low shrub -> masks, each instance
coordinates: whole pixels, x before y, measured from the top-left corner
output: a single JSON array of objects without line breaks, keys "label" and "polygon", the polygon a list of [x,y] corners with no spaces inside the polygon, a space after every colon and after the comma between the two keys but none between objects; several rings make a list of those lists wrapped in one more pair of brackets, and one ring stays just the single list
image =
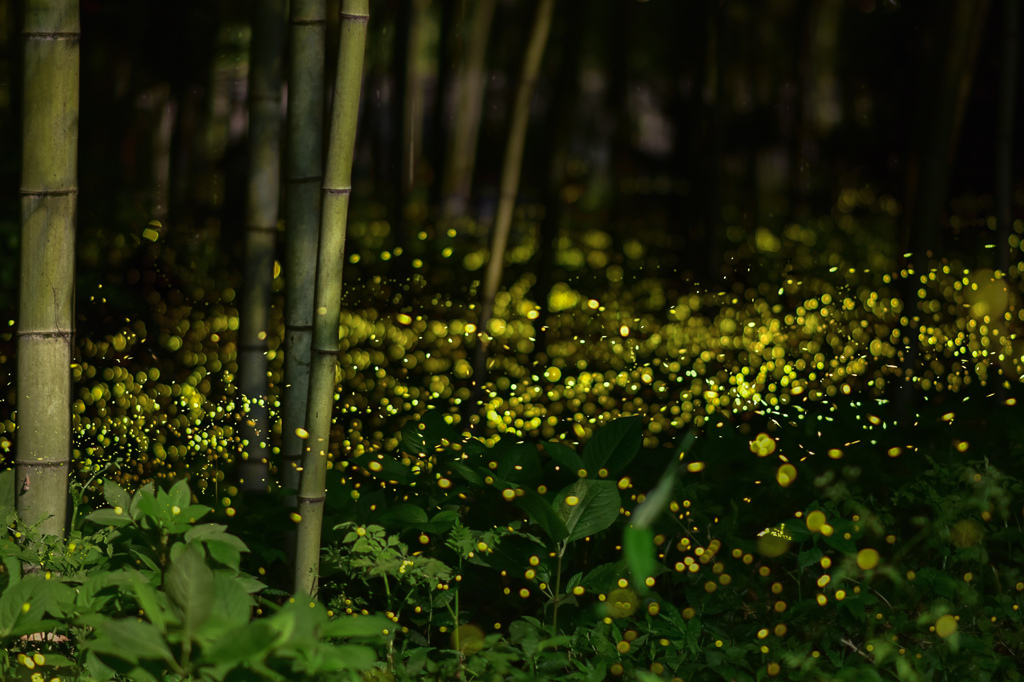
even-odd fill
[{"label": "low shrub", "polygon": [[[278,608],[258,598],[265,585],[239,567],[246,545],[220,524],[199,522],[211,509],[196,502],[186,481],[179,481],[166,491],[147,484],[131,495],[109,481],[102,488],[108,507],[90,512],[84,522],[99,528],[88,534],[76,527],[65,541],[39,538],[32,529],[19,527],[12,509],[3,512],[16,531],[0,543],[0,558],[5,569],[0,576],[0,642],[8,653],[0,659],[0,678],[13,681],[50,679],[171,681],[286,680],[360,679],[354,672],[371,668],[376,658],[373,650],[365,644],[334,641],[379,638],[390,622],[378,616],[335,618],[318,602],[290,600]],[[14,485],[8,474],[0,484]]]}]

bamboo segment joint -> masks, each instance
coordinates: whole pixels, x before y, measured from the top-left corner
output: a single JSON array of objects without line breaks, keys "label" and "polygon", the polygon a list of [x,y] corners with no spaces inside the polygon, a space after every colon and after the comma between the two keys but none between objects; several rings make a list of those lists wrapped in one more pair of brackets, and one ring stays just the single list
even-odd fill
[{"label": "bamboo segment joint", "polygon": [[27,38],[41,40],[60,40],[79,39],[81,34],[78,32],[41,32],[27,31],[22,34]]},{"label": "bamboo segment joint", "polygon": [[51,339],[70,340],[73,333],[69,330],[32,331],[23,331],[19,330],[15,332],[15,336],[20,339]]},{"label": "bamboo segment joint", "polygon": [[344,20],[358,21],[363,22],[368,22],[369,18],[369,15],[365,14],[349,13],[343,11],[339,12],[339,17]]},{"label": "bamboo segment joint", "polygon": [[300,495],[296,498],[300,504],[315,505],[322,505],[327,497],[324,495],[313,497],[309,497]]},{"label": "bamboo segment joint", "polygon": [[339,195],[346,195],[351,194],[352,188],[350,187],[340,188],[336,188],[322,187],[323,191],[330,194]]},{"label": "bamboo segment joint", "polygon": [[293,19],[289,22],[293,25],[303,25],[301,26],[312,25],[314,26],[319,25],[326,25],[326,19]]},{"label": "bamboo segment joint", "polygon": [[38,196],[62,196],[75,195],[79,192],[77,187],[71,187],[71,188],[48,190],[41,190],[21,188],[19,191],[21,195]]},{"label": "bamboo segment joint", "polygon": [[67,467],[69,463],[65,460],[59,461],[33,460],[22,460],[16,459],[15,464],[21,467],[30,467],[36,469],[57,469]]},{"label": "bamboo segment joint", "polygon": [[277,224],[274,225],[267,225],[263,226],[251,225],[246,228],[251,231],[268,232],[277,232]]}]

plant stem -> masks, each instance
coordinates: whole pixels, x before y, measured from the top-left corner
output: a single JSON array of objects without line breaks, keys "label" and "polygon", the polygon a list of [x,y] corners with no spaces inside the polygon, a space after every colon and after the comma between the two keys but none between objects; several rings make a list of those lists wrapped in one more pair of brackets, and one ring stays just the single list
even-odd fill
[{"label": "plant stem", "polygon": [[563,542],[557,558],[556,575],[555,587],[553,599],[553,620],[552,624],[553,634],[557,635],[557,619],[560,597],[562,566],[562,560],[568,543]]}]

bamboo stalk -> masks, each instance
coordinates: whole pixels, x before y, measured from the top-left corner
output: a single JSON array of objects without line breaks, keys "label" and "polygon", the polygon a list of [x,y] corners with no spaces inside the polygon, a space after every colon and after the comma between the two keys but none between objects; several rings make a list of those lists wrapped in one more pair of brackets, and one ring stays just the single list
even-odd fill
[{"label": "bamboo stalk", "polygon": [[1012,167],[1015,98],[1017,87],[1017,66],[1018,56],[1020,0],[1004,0],[1004,10],[1002,32],[1002,61],[999,83],[996,128],[995,198],[997,227],[996,267],[1001,273],[1008,274],[1011,262],[1009,239],[1012,231],[1013,216],[1012,211],[1013,178]]},{"label": "bamboo stalk", "polygon": [[47,534],[63,536],[65,528],[71,441],[71,383],[70,368],[73,344],[74,264],[79,92],[79,5],[77,0],[26,0],[24,34],[25,38],[22,182],[21,189],[22,223],[19,328],[17,334],[17,400],[16,507],[22,519]]},{"label": "bamboo stalk", "polygon": [[244,278],[239,314],[239,387],[249,409],[241,429],[244,451],[237,471],[241,488],[251,492],[266,491],[269,484],[268,346],[269,310],[272,291],[275,239],[279,209],[282,64],[284,33],[284,0],[255,0],[254,8],[249,80],[249,170]]},{"label": "bamboo stalk", "polygon": [[[290,10],[290,51],[288,115],[287,119],[285,235],[285,361],[284,368],[281,484],[283,488],[295,491],[299,488],[304,439],[298,433],[305,425],[309,380],[318,237],[320,221],[320,193],[323,177],[323,118],[326,18],[325,0],[292,0]],[[284,501],[290,509],[296,505],[296,496],[291,495]]]},{"label": "bamboo stalk", "polygon": [[317,268],[310,383],[306,419],[309,438],[304,454],[298,500],[299,516],[294,590],[296,594],[315,596],[317,591],[324,500],[326,493],[326,471],[336,380],[344,253],[353,160],[367,29],[369,0],[344,0],[341,7],[340,45],[329,136],[328,157],[323,186],[320,237]]},{"label": "bamboo stalk", "polygon": [[443,215],[446,219],[465,215],[470,198],[485,88],[485,73],[486,50],[496,4],[495,0],[475,0],[467,51],[467,56],[458,76],[458,90],[451,148],[447,156],[443,184]]},{"label": "bamboo stalk", "polygon": [[488,326],[493,314],[494,299],[501,281],[504,265],[504,260],[519,186],[531,100],[550,29],[555,0],[540,0],[537,6],[516,95],[500,184],[500,192],[488,264],[483,284],[480,314],[478,324],[480,339],[476,349],[474,368],[474,377],[478,390],[482,386],[486,369]]}]

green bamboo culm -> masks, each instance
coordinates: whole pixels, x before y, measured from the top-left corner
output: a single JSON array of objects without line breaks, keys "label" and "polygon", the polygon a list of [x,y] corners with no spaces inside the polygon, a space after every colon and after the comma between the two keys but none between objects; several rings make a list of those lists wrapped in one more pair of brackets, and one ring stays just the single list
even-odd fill
[{"label": "green bamboo culm", "polygon": [[243,450],[237,472],[241,489],[251,492],[267,491],[269,485],[268,344],[269,312],[274,274],[274,250],[279,208],[280,176],[281,104],[285,23],[285,0],[254,0],[253,5],[253,23],[250,53],[249,89],[249,166],[244,277],[239,313],[239,387],[249,409],[242,426]]},{"label": "green bamboo culm", "polygon": [[79,93],[79,57],[80,29],[78,0],[27,0],[24,7],[24,80],[21,259],[19,317],[17,336],[17,448],[15,462],[16,508],[23,520],[46,534],[64,536],[71,443],[71,423],[74,269]]},{"label": "green bamboo culm", "polygon": [[478,327],[480,339],[476,349],[474,365],[474,379],[479,392],[485,378],[488,347],[488,327],[493,314],[494,300],[502,278],[504,260],[519,186],[531,101],[550,30],[555,1],[551,0],[539,0],[526,50],[512,113],[499,190],[499,199],[492,236],[489,259],[483,283]]},{"label": "green bamboo culm", "polygon": [[446,159],[443,184],[444,204],[442,208],[444,219],[450,219],[465,215],[471,194],[486,80],[486,58],[487,46],[497,0],[474,0],[472,17],[467,45],[467,55],[458,77],[457,106],[455,112],[455,121],[452,127],[451,146]]},{"label": "green bamboo culm", "polygon": [[296,552],[294,594],[315,596],[317,591],[322,525],[329,443],[336,382],[345,239],[351,184],[351,177],[369,12],[369,0],[343,0],[340,15],[340,43],[330,127],[327,161],[322,194],[322,210],[317,267],[311,369],[306,421],[309,436],[304,451],[298,499],[299,516]]},{"label": "green bamboo culm", "polygon": [[[284,367],[281,483],[283,488],[296,491],[299,487],[309,379],[318,238],[320,219],[320,195],[323,176],[323,115],[325,55],[326,0],[291,0],[289,45],[290,49],[286,155],[285,162],[286,191],[285,202],[285,344]],[[296,498],[293,494],[284,501],[289,508],[295,508]]]}]

